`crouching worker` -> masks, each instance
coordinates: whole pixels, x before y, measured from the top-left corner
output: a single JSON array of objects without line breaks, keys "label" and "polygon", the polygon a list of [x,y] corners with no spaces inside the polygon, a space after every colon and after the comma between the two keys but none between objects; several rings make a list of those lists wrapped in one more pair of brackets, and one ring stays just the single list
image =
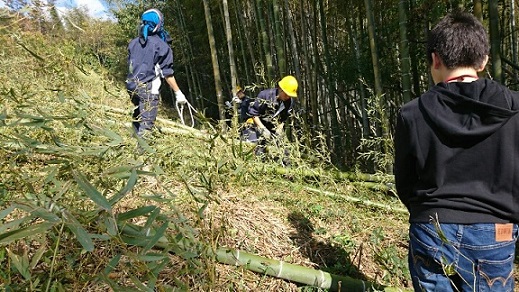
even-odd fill
[{"label": "crouching worker", "polygon": [[241,86],[236,86],[236,94],[232,97],[231,101],[226,101],[225,104],[227,109],[232,112],[233,110],[234,105],[238,106],[237,107],[238,121],[241,124],[248,119],[247,113],[249,105],[251,101],[250,97],[246,95],[246,94]]},{"label": "crouching worker", "polygon": [[[279,137],[283,132],[283,125],[291,113],[294,101],[293,98],[297,97],[298,82],[295,77],[288,75],[278,82],[278,86],[274,88],[264,90],[260,92],[255,100],[251,102],[247,110],[247,116],[248,120],[245,123],[250,125],[244,133],[245,137],[248,141],[258,143],[254,152],[258,155],[265,155],[267,144],[275,143]],[[287,164],[287,160],[284,158],[284,164]]]},{"label": "crouching worker", "polygon": [[182,104],[187,102],[186,98],[178,86],[174,76],[173,63],[173,53],[167,42],[170,39],[168,33],[164,29],[164,19],[162,13],[156,9],[149,9],[142,14],[142,23],[139,30],[139,36],[131,40],[128,46],[128,62],[129,70],[126,82],[126,87],[130,95],[132,103],[136,106],[133,115],[133,127],[137,136],[143,138],[146,132],[151,130],[154,126],[158,111],[159,99],[159,91],[161,83],[161,78],[164,78],[175,94],[176,102]]}]

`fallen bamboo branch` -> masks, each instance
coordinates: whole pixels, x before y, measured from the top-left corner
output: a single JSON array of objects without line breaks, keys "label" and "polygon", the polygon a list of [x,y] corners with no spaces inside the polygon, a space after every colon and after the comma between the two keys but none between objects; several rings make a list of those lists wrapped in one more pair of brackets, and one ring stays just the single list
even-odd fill
[{"label": "fallen bamboo branch", "polygon": [[390,175],[374,174],[359,173],[345,172],[337,172],[339,171],[335,172],[336,177],[340,178],[342,180],[361,181],[370,182],[389,183],[393,183],[394,181],[394,176]]},{"label": "fallen bamboo branch", "polygon": [[[390,183],[394,183],[394,176],[390,175],[374,174],[359,173],[345,172],[336,171],[332,171],[328,174],[336,180],[346,181],[344,180],[353,181],[359,181],[379,183],[383,183],[385,184]],[[298,169],[298,173],[304,176],[309,177],[319,177],[325,174],[322,172],[318,172],[310,170]],[[273,170],[278,174],[284,175],[292,173],[294,170],[290,168],[277,167]]]},{"label": "fallen bamboo branch", "polygon": [[337,194],[332,192],[326,191],[321,190],[309,187],[304,187],[304,189],[312,192],[317,193],[336,198],[341,198],[346,200],[347,201],[356,203],[360,203],[367,206],[375,207],[388,210],[400,213],[408,213],[407,209],[395,207],[391,207],[387,205],[375,202],[368,200],[364,200],[357,198],[349,196]]},{"label": "fallen bamboo branch", "polygon": [[[159,130],[166,129],[162,132],[176,133],[183,134],[191,134],[197,137],[202,138],[210,138],[210,135],[199,130],[167,119],[156,117],[156,121],[162,124],[166,125],[166,127],[158,126]],[[98,107],[113,113],[125,115],[129,115],[130,111],[112,107],[104,105],[100,105],[92,104],[92,106]],[[129,125],[126,122],[125,125]]]},{"label": "fallen bamboo branch", "polygon": [[[368,206],[373,207],[384,209],[395,212],[402,213],[408,213],[407,209],[395,207],[388,206],[388,205],[375,202],[368,200],[363,200],[358,198],[345,195],[339,194],[333,192],[320,190],[319,189],[306,186],[302,186],[303,189],[311,192],[316,193],[334,198],[338,198],[343,199],[349,202],[358,203]],[[279,183],[287,183],[286,181],[276,180],[274,181],[279,181]]]}]

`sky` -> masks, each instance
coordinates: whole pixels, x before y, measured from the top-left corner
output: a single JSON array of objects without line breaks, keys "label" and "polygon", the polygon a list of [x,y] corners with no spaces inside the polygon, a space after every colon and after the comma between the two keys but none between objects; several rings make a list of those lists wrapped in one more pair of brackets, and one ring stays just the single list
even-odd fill
[{"label": "sky", "polygon": [[82,6],[86,7],[89,12],[91,16],[104,19],[109,18],[109,13],[106,4],[101,0],[56,0],[56,7],[61,10],[65,10]]},{"label": "sky", "polygon": [[[56,0],[55,4],[59,11],[64,12],[69,9],[78,7],[82,6],[86,7],[89,12],[89,14],[93,17],[104,19],[110,19],[111,17],[108,11],[106,3],[102,0]],[[0,0],[0,7],[5,7],[5,0]]]}]

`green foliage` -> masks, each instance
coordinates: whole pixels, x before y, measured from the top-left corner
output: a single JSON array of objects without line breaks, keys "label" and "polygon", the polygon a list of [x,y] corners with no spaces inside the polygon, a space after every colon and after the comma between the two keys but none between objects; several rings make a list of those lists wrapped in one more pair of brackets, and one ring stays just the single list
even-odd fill
[{"label": "green foliage", "polygon": [[[85,50],[91,43],[78,48],[76,40],[50,40],[37,33],[15,31],[10,35],[1,35],[3,42],[13,44],[3,51],[11,57],[3,60],[10,72],[0,72],[2,78],[11,77],[0,85],[0,154],[2,161],[0,168],[2,198],[0,212],[0,245],[6,249],[0,256],[0,288],[17,290],[72,290],[75,285],[94,288],[102,284],[115,288],[132,287],[143,290],[152,290],[161,285],[157,281],[158,275],[163,272],[170,260],[169,252],[173,250],[190,264],[191,268],[177,271],[176,275],[191,274],[202,264],[197,258],[200,253],[194,230],[183,214],[174,208],[163,209],[152,204],[153,200],[162,206],[175,205],[174,196],[163,199],[150,197],[148,204],[125,212],[118,210],[121,201],[127,201],[139,178],[143,162],[129,159],[124,153],[133,148],[128,141],[131,137],[120,135],[128,131],[118,123],[98,123],[112,119],[107,113],[91,107],[95,101],[78,84],[80,79],[91,76],[84,75],[89,53]],[[110,272],[129,276],[127,285],[111,280]],[[150,250],[167,239],[172,243],[159,252]],[[176,287],[185,287],[185,283],[178,281]],[[125,248],[139,245],[141,249]],[[96,269],[104,271],[97,277]]]},{"label": "green foliage", "polygon": [[386,246],[382,246],[382,242],[385,240],[386,235],[382,227],[377,227],[371,235],[370,242],[375,252],[375,257],[376,261],[380,264],[384,271],[383,278],[387,281],[391,281],[391,279],[402,278],[409,274],[407,259],[401,257],[397,248],[393,245]]},{"label": "green foliage", "polygon": [[[1,52],[10,57],[1,59],[0,111],[0,290],[58,291],[87,290],[142,291],[196,290],[203,291],[229,289],[251,290],[269,287],[268,278],[262,275],[255,277],[240,269],[231,269],[230,276],[215,264],[208,252],[223,245],[244,246],[251,243],[249,250],[266,251],[257,241],[273,239],[273,229],[284,223],[288,212],[302,212],[293,216],[294,228],[300,237],[286,251],[293,254],[304,250],[302,262],[343,273],[359,276],[357,264],[349,261],[349,255],[361,254],[362,248],[357,237],[365,228],[365,218],[352,220],[348,217],[357,208],[362,213],[378,214],[340,199],[308,194],[301,186],[306,183],[350,193],[352,185],[339,186],[333,175],[324,170],[330,164],[323,137],[312,137],[321,143],[313,149],[298,141],[290,142],[284,136],[277,146],[270,149],[266,160],[262,161],[253,154],[254,145],[240,141],[232,134],[218,132],[200,120],[202,131],[196,131],[168,121],[160,121],[158,130],[151,134],[143,156],[135,153],[136,141],[129,126],[131,110],[126,92],[107,78],[96,55],[104,52],[117,37],[110,34],[111,28],[78,16],[69,19],[81,29],[64,39],[49,38],[37,32],[14,28],[0,38],[9,45]],[[268,226],[268,232],[252,239],[244,235],[257,232],[257,226],[240,226],[233,223],[241,216],[231,213],[242,207],[257,220],[267,221],[277,215],[279,220]],[[291,168],[278,169],[285,148],[290,149]],[[273,214],[261,209],[261,200],[274,201]],[[237,201],[241,193],[252,202]],[[389,256],[380,256],[386,260],[398,254],[391,250]],[[232,208],[220,210],[220,205],[228,203]],[[116,52],[108,49],[106,55],[115,56]],[[63,29],[72,29],[70,24]]]},{"label": "green foliage", "polygon": [[[358,158],[361,165],[368,165],[368,172],[379,171],[386,173],[392,173],[392,167],[394,160],[394,150],[393,139],[389,132],[390,131],[386,113],[387,109],[382,105],[386,103],[382,103],[383,96],[377,96],[373,95],[369,101],[367,114],[371,123],[370,131],[371,129],[370,137],[361,139],[361,143],[358,147]],[[370,169],[369,165],[373,165],[373,169]],[[383,134],[378,133],[378,131],[383,132]]]}]

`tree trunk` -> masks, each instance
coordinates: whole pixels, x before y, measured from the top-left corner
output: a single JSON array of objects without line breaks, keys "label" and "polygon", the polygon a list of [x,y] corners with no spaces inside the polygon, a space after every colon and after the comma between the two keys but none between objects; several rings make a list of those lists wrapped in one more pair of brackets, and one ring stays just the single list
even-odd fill
[{"label": "tree trunk", "polygon": [[[224,15],[226,36],[229,56],[229,60],[231,83],[233,95],[237,93],[236,89],[237,87],[237,77],[235,59],[234,51],[233,46],[233,39],[232,35],[230,19],[229,15],[228,2],[227,0],[222,0],[223,8]],[[233,108],[234,113],[232,120],[233,129],[237,129],[238,121],[238,116],[236,103]]]},{"label": "tree trunk", "polygon": [[311,38],[311,58],[313,66],[312,71],[312,82],[314,82],[315,90],[313,100],[316,106],[320,120],[320,125],[324,132],[328,148],[333,151],[331,140],[332,136],[330,129],[329,122],[327,99],[321,98],[321,94],[326,90],[322,90],[321,74],[322,70],[320,62],[321,62],[319,50],[320,46],[318,36],[318,30],[320,23],[318,20],[319,16],[318,5],[316,1],[311,1],[312,15],[311,22],[312,20]]},{"label": "tree trunk", "polygon": [[490,31],[491,53],[492,71],[491,69],[493,79],[501,84],[503,82],[502,77],[502,68],[501,53],[500,48],[501,44],[499,26],[499,21],[498,0],[489,0],[489,15]]},{"label": "tree trunk", "polygon": [[[382,82],[381,78],[378,51],[375,32],[374,13],[372,6],[372,0],[365,0],[366,13],[367,15],[368,30],[373,68],[375,88],[376,110],[378,114],[379,126],[377,129],[383,138],[383,139],[380,151],[385,154],[389,152],[389,122],[387,118],[386,108],[382,88]],[[385,169],[386,173],[391,170]]]},{"label": "tree trunk", "polygon": [[482,1],[480,0],[474,0],[473,2],[474,7],[473,14],[474,14],[476,18],[478,18],[480,22],[483,22],[483,16],[482,5]]},{"label": "tree trunk", "polygon": [[271,81],[273,77],[273,66],[272,57],[269,46],[270,42],[268,37],[267,30],[265,23],[263,7],[263,1],[259,0],[256,0],[256,10],[258,11],[257,15],[260,27],[261,42],[262,44],[265,61],[266,69],[266,80]]},{"label": "tree trunk", "polygon": [[361,56],[360,49],[361,45],[359,43],[358,33],[359,30],[355,28],[355,21],[354,12],[350,12],[350,17],[346,17],[346,27],[348,34],[350,38],[350,49],[354,52],[355,60],[355,64],[357,80],[357,90],[355,94],[359,96],[360,104],[360,113],[362,129],[361,133],[361,137],[365,139],[370,136],[370,132],[368,116],[367,111],[367,102],[365,86],[363,80],[361,80]]},{"label": "tree trunk", "polygon": [[342,134],[340,130],[335,96],[335,91],[333,87],[332,76],[332,68],[327,33],[326,17],[324,9],[323,0],[318,0],[318,7],[320,16],[322,40],[326,66],[324,74],[324,82],[327,90],[323,91],[326,95],[330,105],[331,133],[333,138],[332,140],[331,147],[332,161],[336,162],[339,167],[343,166],[342,146]]},{"label": "tree trunk", "polygon": [[407,17],[408,9],[407,0],[399,0],[399,16],[400,38],[401,70],[403,103],[409,102],[412,98],[411,91],[411,72],[409,48],[409,44],[407,36]]},{"label": "tree trunk", "polygon": [[383,92],[382,91],[382,86],[380,70],[378,52],[376,40],[375,26],[374,19],[374,15],[372,5],[372,0],[364,0],[366,9],[367,17],[368,30],[372,61],[373,71],[374,75],[375,93],[376,96],[381,96]]},{"label": "tree trunk", "polygon": [[[291,53],[290,55],[292,59],[294,70],[296,77],[301,85],[302,79],[300,65],[299,51],[292,19],[293,15],[290,9],[288,0],[284,0],[284,6],[286,14],[286,20],[288,27],[288,29],[290,36]],[[304,104],[304,88],[301,88],[300,92],[302,93],[298,99],[301,104]]]},{"label": "tree trunk", "polygon": [[[179,8],[177,14],[177,23],[180,28],[182,39],[181,44],[182,50],[187,60],[187,77],[189,89],[189,96],[188,98],[193,105],[198,108],[203,108],[203,100],[197,98],[200,94],[199,87],[197,87],[197,78],[195,75],[195,67],[193,64],[193,58],[192,45],[189,37],[188,36],[184,15],[182,9]],[[176,5],[180,7],[177,0]]]},{"label": "tree trunk", "polygon": [[[309,18],[305,10],[304,0],[301,0],[299,8],[300,8],[301,34],[303,43],[301,47],[303,56],[303,64],[304,70],[306,76],[307,94],[309,100],[305,104],[306,108],[309,108],[308,112],[310,112],[311,120],[311,124],[314,129],[319,125],[319,120],[317,100],[315,92],[316,85],[314,79],[315,69],[311,67],[314,62],[310,62],[311,58],[310,54],[309,32]],[[312,136],[316,134],[313,132]]]},{"label": "tree trunk", "polygon": [[243,15],[251,17],[247,12],[245,8],[241,8],[241,5],[238,5],[238,0],[234,0],[235,14],[237,21],[238,42],[242,58],[244,72],[240,73],[237,72],[237,83],[243,87],[244,87],[244,84],[249,84],[253,81],[250,75],[252,72],[249,68],[249,59],[253,65],[256,63],[255,57],[251,49],[248,60],[244,45],[244,41],[250,49],[251,46],[249,38],[249,34],[247,31],[246,23],[242,19]]},{"label": "tree trunk", "polygon": [[281,23],[280,8],[278,4],[278,0],[272,0],[273,9],[274,23],[275,34],[275,38],[277,57],[277,63],[280,76],[281,78],[287,74],[285,54],[285,45],[284,47],[285,42],[282,34]]},{"label": "tree trunk", "polygon": [[208,0],[203,0],[204,10],[210,48],[212,61],[215,86],[220,121],[220,125],[223,131],[225,128],[225,116],[224,99],[222,94],[222,90],[220,72],[214,34],[213,30],[212,21],[209,4]]}]

